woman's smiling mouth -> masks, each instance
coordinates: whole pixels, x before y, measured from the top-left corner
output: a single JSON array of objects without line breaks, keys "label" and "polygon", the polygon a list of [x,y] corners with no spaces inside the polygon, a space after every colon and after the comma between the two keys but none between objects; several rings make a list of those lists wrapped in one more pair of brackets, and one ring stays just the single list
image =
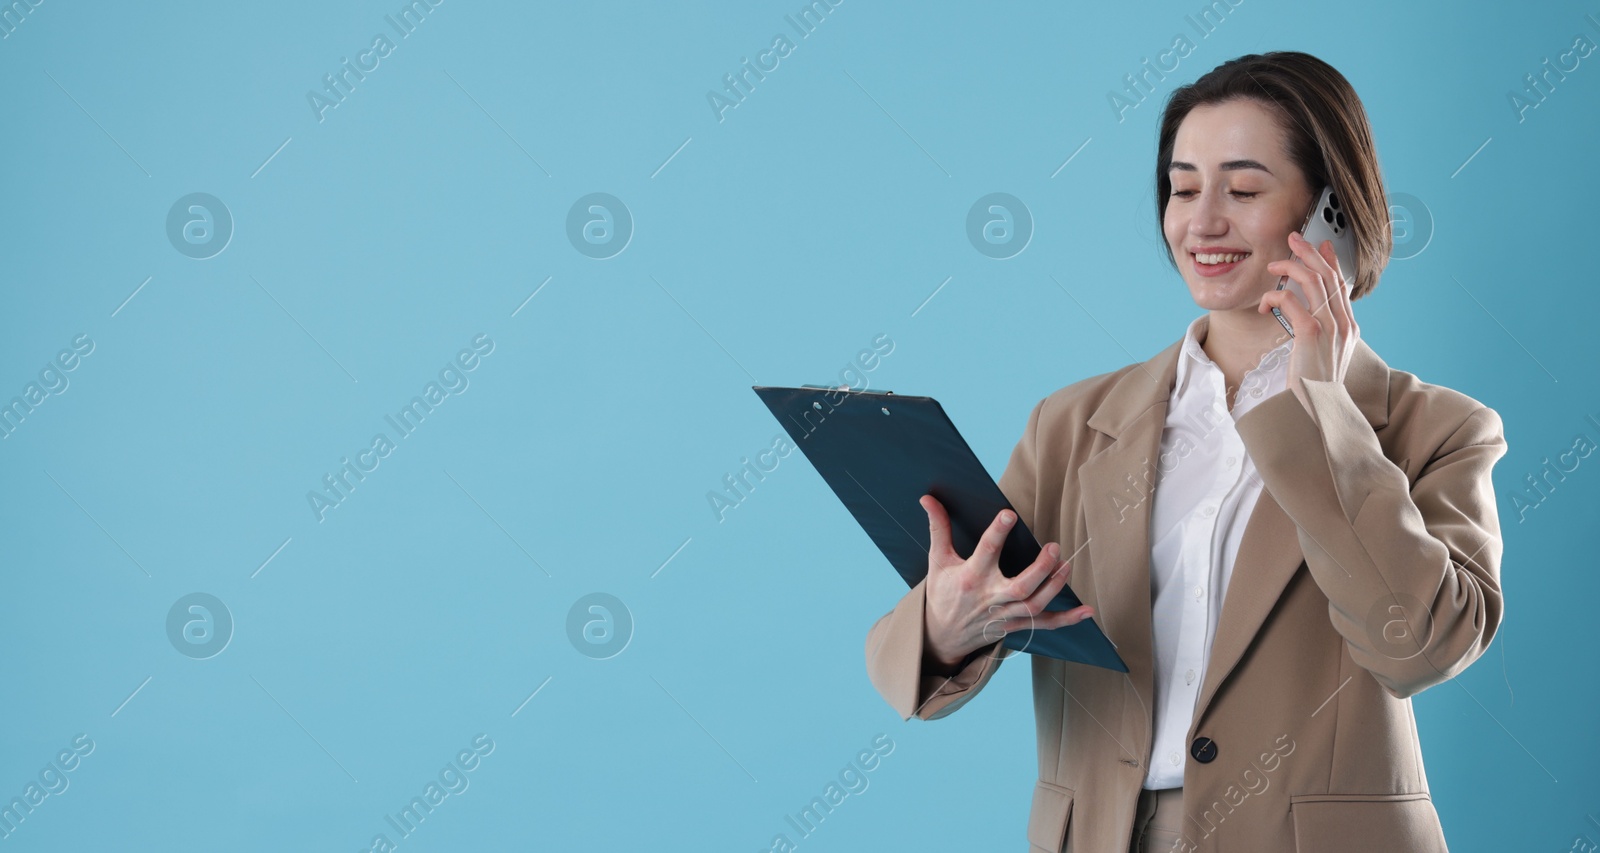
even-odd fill
[{"label": "woman's smiling mouth", "polygon": [[1233,251],[1198,252],[1191,251],[1191,257],[1195,260],[1196,269],[1202,276],[1214,276],[1224,274],[1232,270],[1252,253],[1247,252]]}]

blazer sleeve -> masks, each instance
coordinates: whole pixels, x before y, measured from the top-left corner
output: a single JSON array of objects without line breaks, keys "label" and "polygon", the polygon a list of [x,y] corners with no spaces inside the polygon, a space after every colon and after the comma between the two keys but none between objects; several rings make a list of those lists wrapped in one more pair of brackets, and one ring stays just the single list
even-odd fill
[{"label": "blazer sleeve", "polygon": [[[1013,650],[1001,646],[999,641],[975,651],[952,677],[924,671],[923,648],[926,635],[925,608],[926,577],[871,627],[865,640],[868,676],[877,690],[905,721],[914,716],[926,720],[938,719],[956,711],[981,690]],[[1041,399],[1032,410],[1023,434],[1013,450],[998,485],[1017,512],[1019,517],[1030,529],[1035,529],[1033,512],[1036,505],[1038,420],[1045,401]]]},{"label": "blazer sleeve", "polygon": [[1454,424],[1420,470],[1415,482],[1384,455],[1376,435],[1340,381],[1303,379],[1311,412],[1289,391],[1278,392],[1239,418],[1236,425],[1267,488],[1295,525],[1310,574],[1329,600],[1329,617],[1355,662],[1368,670],[1391,695],[1402,699],[1455,676],[1483,654],[1492,640],[1504,613],[1499,573],[1503,544],[1491,477],[1492,467],[1507,451],[1502,422],[1495,410],[1480,405]]}]

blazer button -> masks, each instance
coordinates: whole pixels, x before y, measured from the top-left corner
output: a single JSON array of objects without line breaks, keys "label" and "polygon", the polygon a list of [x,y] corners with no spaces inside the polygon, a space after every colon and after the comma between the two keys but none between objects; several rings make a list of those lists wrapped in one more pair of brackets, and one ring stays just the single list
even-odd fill
[{"label": "blazer button", "polygon": [[1206,737],[1198,737],[1192,742],[1190,750],[1191,756],[1200,763],[1209,763],[1216,757],[1217,749],[1214,741]]}]

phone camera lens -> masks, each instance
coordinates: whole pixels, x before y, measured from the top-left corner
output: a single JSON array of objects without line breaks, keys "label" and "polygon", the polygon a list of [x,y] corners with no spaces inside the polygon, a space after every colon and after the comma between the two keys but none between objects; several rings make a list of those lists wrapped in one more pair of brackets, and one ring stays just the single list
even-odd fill
[{"label": "phone camera lens", "polygon": [[1332,206],[1336,209],[1340,207],[1336,194],[1330,193],[1329,197],[1329,201]]},{"label": "phone camera lens", "polygon": [[1334,213],[1332,209],[1325,207],[1322,212],[1324,220],[1330,223],[1334,221]]},{"label": "phone camera lens", "polygon": [[1341,231],[1346,227],[1346,222],[1345,217],[1343,213],[1339,213],[1336,217],[1338,227]]}]

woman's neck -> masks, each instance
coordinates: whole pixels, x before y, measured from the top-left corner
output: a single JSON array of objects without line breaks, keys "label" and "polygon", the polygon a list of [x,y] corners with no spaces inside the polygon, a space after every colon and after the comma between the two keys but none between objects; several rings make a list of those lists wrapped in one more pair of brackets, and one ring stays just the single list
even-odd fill
[{"label": "woman's neck", "polygon": [[1210,310],[1204,336],[1199,342],[1206,355],[1222,371],[1226,393],[1226,403],[1230,411],[1233,407],[1236,393],[1246,373],[1259,365],[1263,356],[1290,338],[1274,315],[1257,313],[1253,309],[1232,310]]}]

